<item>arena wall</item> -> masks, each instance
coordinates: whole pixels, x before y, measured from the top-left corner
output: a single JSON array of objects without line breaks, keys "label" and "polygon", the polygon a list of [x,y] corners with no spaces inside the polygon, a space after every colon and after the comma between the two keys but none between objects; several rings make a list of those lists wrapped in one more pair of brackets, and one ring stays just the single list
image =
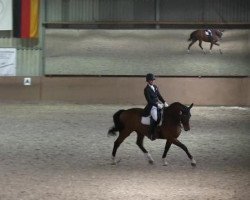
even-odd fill
[{"label": "arena wall", "polygon": [[[32,82],[31,86],[24,86],[23,83],[24,77],[0,77],[0,101],[43,102],[65,102],[85,104],[135,104],[142,105],[146,103],[143,94],[143,90],[146,84],[144,77],[32,77]],[[159,87],[162,94],[169,103],[179,101],[185,104],[190,104],[214,106],[222,105],[223,106],[250,106],[250,78],[248,77],[194,77],[158,77],[156,82]]]}]

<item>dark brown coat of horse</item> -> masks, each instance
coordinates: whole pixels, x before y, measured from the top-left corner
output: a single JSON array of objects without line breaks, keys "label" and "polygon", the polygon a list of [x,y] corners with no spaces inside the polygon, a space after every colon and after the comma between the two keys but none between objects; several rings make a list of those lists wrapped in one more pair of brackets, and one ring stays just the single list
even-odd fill
[{"label": "dark brown coat of horse", "polygon": [[[191,115],[190,111],[193,105],[192,104],[188,107],[178,102],[176,102],[167,107],[165,107],[163,111],[163,118],[161,126],[158,126],[156,130],[157,139],[166,139],[166,143],[163,155],[162,154],[163,165],[167,165],[166,156],[169,149],[172,144],[177,146],[184,150],[191,161],[191,165],[194,166],[197,164],[193,157],[188,150],[186,146],[177,139],[181,133],[183,127],[185,131],[189,131],[190,127],[189,122]],[[113,116],[114,126],[109,129],[108,134],[115,136],[117,131],[119,131],[119,135],[114,144],[112,155],[112,160],[114,165],[118,162],[116,159],[116,154],[117,150],[123,141],[133,132],[137,132],[137,139],[136,143],[150,163],[153,164],[153,160],[151,156],[148,152],[143,145],[143,141],[145,136],[149,137],[149,125],[143,125],[141,122],[141,117],[144,109],[138,108],[132,108],[127,110],[120,110],[116,112]]]},{"label": "dark brown coat of horse", "polygon": [[[211,29],[212,36],[206,35],[205,30],[199,30],[193,31],[190,35],[190,39],[189,37],[188,41],[192,41],[191,42],[188,47],[188,52],[190,51],[190,47],[197,41],[199,41],[199,45],[200,47],[203,51],[205,54],[205,52],[202,46],[202,41],[211,43],[210,44],[210,54],[212,51],[213,44],[214,45],[220,46],[220,44],[218,44],[218,41],[222,38],[223,32],[223,30]],[[220,48],[220,53],[222,53],[221,49]]]}]

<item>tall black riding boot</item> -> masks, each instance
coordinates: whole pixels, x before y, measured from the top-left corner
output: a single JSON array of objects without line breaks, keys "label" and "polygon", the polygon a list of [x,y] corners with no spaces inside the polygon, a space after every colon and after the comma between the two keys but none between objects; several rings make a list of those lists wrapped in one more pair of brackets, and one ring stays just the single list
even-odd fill
[{"label": "tall black riding boot", "polygon": [[153,119],[151,117],[150,122],[150,138],[151,140],[155,140],[156,139],[155,130],[157,126],[157,122]]}]

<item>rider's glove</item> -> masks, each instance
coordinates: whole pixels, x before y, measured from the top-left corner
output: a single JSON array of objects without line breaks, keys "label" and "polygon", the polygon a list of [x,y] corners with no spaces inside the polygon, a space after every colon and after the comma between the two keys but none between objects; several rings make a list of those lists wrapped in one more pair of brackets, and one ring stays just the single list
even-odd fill
[{"label": "rider's glove", "polygon": [[157,106],[160,110],[161,109],[165,106],[163,104],[159,103],[158,102]]},{"label": "rider's glove", "polygon": [[169,106],[168,103],[165,102],[164,105],[164,107],[168,107]]}]

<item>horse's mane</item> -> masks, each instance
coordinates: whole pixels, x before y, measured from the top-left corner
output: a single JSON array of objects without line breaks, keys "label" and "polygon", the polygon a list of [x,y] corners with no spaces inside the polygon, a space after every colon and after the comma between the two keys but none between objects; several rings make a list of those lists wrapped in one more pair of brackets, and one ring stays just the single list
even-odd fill
[{"label": "horse's mane", "polygon": [[182,110],[186,108],[187,108],[187,107],[179,102],[175,102],[171,104],[167,107],[165,108],[164,109],[164,115],[175,115],[181,111],[179,110]]},{"label": "horse's mane", "polygon": [[165,108],[164,109],[164,116],[165,114],[167,115],[171,114],[174,115],[178,114],[178,116],[180,111],[181,111],[185,112],[188,108],[188,107],[179,102],[175,102],[171,104],[169,104],[171,105]]},{"label": "horse's mane", "polygon": [[173,108],[180,108],[181,109],[186,108],[186,106],[179,102],[175,102],[171,104],[170,105],[170,106],[166,108],[172,109]]},{"label": "horse's mane", "polygon": [[163,123],[166,123],[166,120],[170,120],[169,119],[173,121],[178,124],[180,123],[180,111],[184,111],[188,109],[188,107],[179,102],[175,102],[171,104],[168,107],[164,108],[163,119]]}]

